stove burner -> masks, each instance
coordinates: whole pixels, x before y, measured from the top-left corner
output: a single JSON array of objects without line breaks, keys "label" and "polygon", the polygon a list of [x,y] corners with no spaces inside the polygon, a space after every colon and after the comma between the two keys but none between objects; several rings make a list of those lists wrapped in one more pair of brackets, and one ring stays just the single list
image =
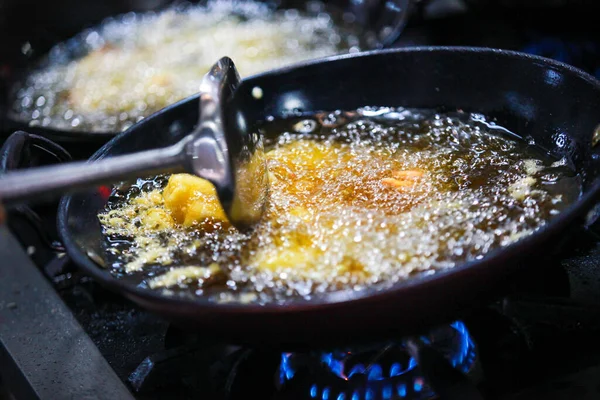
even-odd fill
[{"label": "stove burner", "polygon": [[[297,379],[302,379],[304,388],[312,399],[327,400],[425,399],[433,397],[434,393],[425,381],[415,359],[409,354],[405,340],[369,348],[363,348],[358,351],[351,350],[317,354],[293,353],[283,353],[281,357],[279,381],[283,388]],[[476,348],[464,324],[458,321],[447,326],[439,328],[420,338],[422,342],[438,351],[456,368],[467,375],[471,371],[476,361]]]}]

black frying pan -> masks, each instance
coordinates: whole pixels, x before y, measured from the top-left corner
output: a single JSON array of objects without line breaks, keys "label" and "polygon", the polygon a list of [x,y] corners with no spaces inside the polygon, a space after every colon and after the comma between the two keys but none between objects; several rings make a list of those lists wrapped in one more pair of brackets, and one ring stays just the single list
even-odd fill
[{"label": "black frying pan", "polygon": [[[396,337],[413,334],[432,326],[461,316],[463,312],[501,293],[511,279],[527,268],[540,267],[540,255],[549,254],[565,238],[571,235],[571,228],[580,227],[591,208],[600,198],[600,150],[592,147],[592,136],[600,120],[600,82],[581,71],[555,61],[513,52],[478,48],[413,48],[336,57],[263,74],[244,80],[234,96],[234,102],[241,106],[248,122],[262,120],[268,115],[282,116],[296,108],[306,111],[353,109],[367,105],[419,107],[479,112],[496,119],[498,123],[524,136],[531,135],[538,144],[557,157],[569,156],[583,179],[583,193],[579,200],[536,233],[506,248],[489,253],[486,257],[428,277],[409,280],[382,291],[340,292],[319,296],[310,301],[299,300],[287,305],[256,305],[214,304],[202,298],[190,299],[166,297],[157,292],[141,289],[116,279],[100,266],[103,262],[102,237],[97,215],[107,200],[102,190],[84,192],[62,198],[58,217],[59,233],[70,256],[89,275],[142,306],[190,330],[225,340],[256,345],[313,346]],[[97,159],[174,143],[192,129],[198,119],[197,98],[192,97],[157,113],[108,142],[91,159]],[[255,86],[262,87],[264,95],[260,100],[251,99],[251,91]]]}]

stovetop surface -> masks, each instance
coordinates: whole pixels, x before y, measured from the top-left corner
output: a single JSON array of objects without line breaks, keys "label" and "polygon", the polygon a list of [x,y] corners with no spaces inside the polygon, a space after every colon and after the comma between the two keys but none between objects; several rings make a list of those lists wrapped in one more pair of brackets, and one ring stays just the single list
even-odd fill
[{"label": "stovetop surface", "polygon": [[[341,373],[334,353],[319,353],[315,356],[322,365],[326,359],[332,385],[321,384],[325,372],[313,377],[314,369],[299,361],[292,372],[282,362],[303,357],[296,354],[284,354],[275,350],[242,348],[218,342],[208,336],[186,333],[101,287],[91,279],[81,275],[66,256],[57,257],[24,219],[16,215],[10,222],[10,226],[34,263],[49,281],[113,371],[137,399],[173,398],[187,399],[197,398],[234,399],[252,397],[267,399],[291,398],[354,399],[352,390],[343,396],[335,390]],[[573,237],[573,245],[558,258],[542,259],[542,272],[531,273],[524,271],[507,295],[487,307],[469,313],[461,320],[476,348],[476,360],[467,368],[470,378],[487,399],[600,399],[600,303],[600,238],[593,227]],[[485,13],[436,16],[412,22],[398,42],[398,46],[429,45],[468,45],[497,47],[530,52],[570,63],[600,77],[600,40],[592,24],[588,24],[589,15],[556,13],[532,18],[532,13],[516,12],[511,16]],[[359,398],[424,398],[426,394],[419,381],[412,380],[409,389],[396,385],[389,391],[384,386],[376,392],[361,391]],[[55,239],[54,216],[55,204],[38,209],[45,230]],[[392,377],[371,369],[367,375],[373,374],[373,381],[387,382]],[[578,31],[566,30],[566,19],[579,18]],[[18,307],[18,304],[1,302],[1,307]],[[399,368],[386,374],[401,376]],[[401,368],[409,371],[409,363]]]},{"label": "stovetop surface", "polygon": [[[600,373],[600,283],[600,241],[594,232],[582,230],[575,240],[575,245],[558,260],[545,260],[542,274],[524,271],[505,297],[484,308],[468,313],[462,321],[476,347],[477,365],[471,376],[486,399],[522,399],[537,398],[576,399],[599,398],[600,386],[596,383]],[[91,279],[81,275],[67,257],[55,258],[38,243],[35,252],[40,268],[116,374],[137,399],[173,398],[194,399],[200,393],[207,398],[237,399],[246,398],[249,393],[267,399],[324,398],[320,390],[317,396],[311,396],[311,375],[308,369],[299,381],[290,380],[287,385],[281,386],[282,353],[276,350],[243,348],[219,342],[209,336],[186,333],[103,288]],[[316,352],[321,362],[325,353]],[[388,398],[422,398],[406,396]]]}]

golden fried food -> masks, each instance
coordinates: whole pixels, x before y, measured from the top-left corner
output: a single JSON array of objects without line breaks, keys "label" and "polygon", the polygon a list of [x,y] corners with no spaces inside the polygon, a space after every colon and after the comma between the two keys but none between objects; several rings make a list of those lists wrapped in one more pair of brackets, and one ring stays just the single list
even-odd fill
[{"label": "golden fried food", "polygon": [[226,222],[227,218],[225,213],[220,204],[215,188],[210,182],[195,176],[188,174],[177,174],[170,177],[168,183],[163,192],[164,201],[165,207],[176,222],[181,225],[188,228],[209,221],[215,221]]},{"label": "golden fried food", "polygon": [[[148,287],[179,291],[193,290],[196,295],[211,294],[218,301],[265,301],[347,288],[358,290],[374,285],[396,282],[423,273],[431,273],[453,267],[458,263],[479,258],[491,249],[507,245],[531,233],[567,205],[571,195],[557,181],[567,182],[571,177],[566,169],[541,158],[524,144],[480,127],[475,128],[458,118],[434,118],[398,128],[365,118],[329,130],[329,136],[281,133],[268,143],[265,155],[270,185],[267,207],[261,221],[249,232],[237,230],[229,223],[212,184],[190,174],[171,175],[165,186],[137,194],[100,215],[106,234],[129,232],[133,245],[113,248],[126,273],[147,273]],[[470,141],[466,146],[455,140],[456,130],[463,130]],[[293,118],[287,126],[311,126]],[[250,165],[249,176],[253,175],[256,165]]]}]

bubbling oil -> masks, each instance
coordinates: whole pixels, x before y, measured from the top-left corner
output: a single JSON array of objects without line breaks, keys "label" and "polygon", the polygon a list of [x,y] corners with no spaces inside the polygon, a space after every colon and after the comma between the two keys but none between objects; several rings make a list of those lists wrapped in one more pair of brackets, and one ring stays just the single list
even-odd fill
[{"label": "bubbling oil", "polygon": [[[217,302],[285,302],[294,298],[347,289],[359,291],[369,287],[385,288],[394,283],[448,269],[465,262],[483,258],[488,252],[508,245],[536,231],[577,198],[581,192],[579,178],[568,166],[568,160],[554,160],[538,148],[479,115],[463,113],[441,114],[434,111],[366,107],[350,112],[335,112],[272,120],[261,124],[258,130],[266,137],[270,185],[269,205],[263,221],[250,232],[239,232],[225,222],[208,222],[186,229],[179,226],[144,226],[139,217],[145,196],[153,196],[152,207],[164,207],[160,195],[169,177],[141,180],[132,186],[116,190],[100,218],[107,238],[107,253],[112,262],[112,272],[119,277],[170,295],[205,296]],[[120,218],[120,224],[110,224],[110,218]]]},{"label": "bubbling oil", "polygon": [[197,92],[203,76],[216,61],[224,56],[232,57],[243,76],[302,61],[360,49],[370,36],[359,32],[355,24],[344,23],[343,16],[323,3],[309,2],[306,9],[274,9],[263,2],[212,0],[200,5],[177,5],[160,12],[132,13],[109,19],[66,42],[56,45],[29,75],[15,85],[12,98],[11,118],[38,126],[67,130],[95,132],[117,132],[126,129],[146,116]]}]

